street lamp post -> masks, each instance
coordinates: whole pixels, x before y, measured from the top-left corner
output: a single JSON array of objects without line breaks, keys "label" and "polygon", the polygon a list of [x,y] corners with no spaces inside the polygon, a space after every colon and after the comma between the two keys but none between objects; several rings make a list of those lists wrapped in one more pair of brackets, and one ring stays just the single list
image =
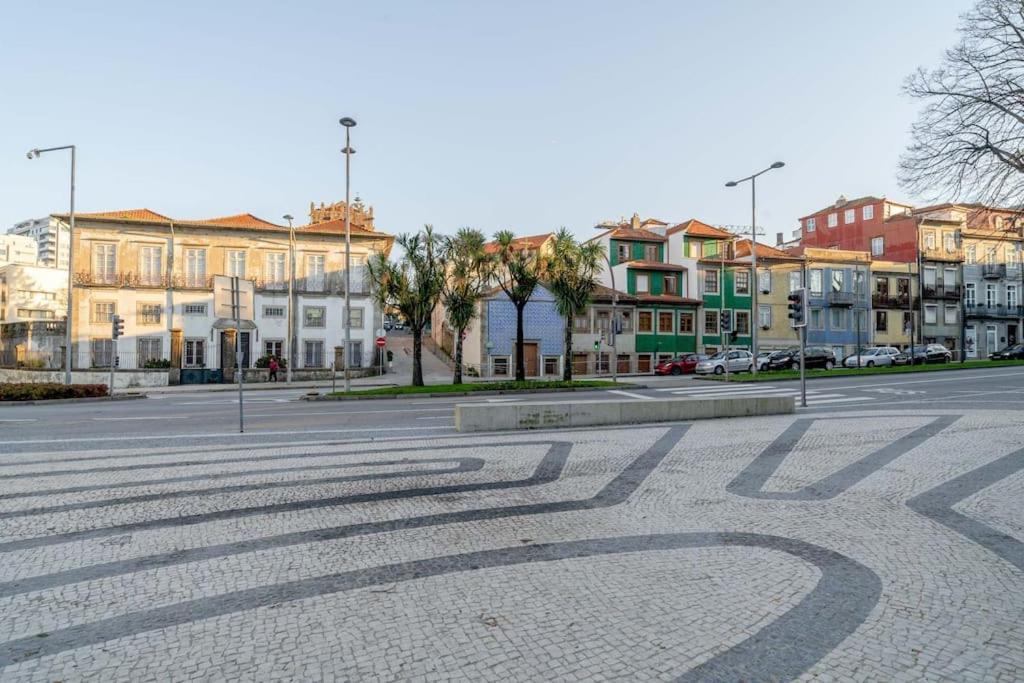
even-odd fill
[{"label": "street lamp post", "polygon": [[[67,289],[67,301],[65,341],[65,384],[70,385],[72,381],[72,334],[73,300],[73,237],[75,222],[75,189],[76,167],[76,145],[67,145],[50,148],[34,148],[27,153],[28,159],[38,158],[41,154],[53,151],[70,150],[71,165],[70,172],[70,203],[68,247],[69,251]],[[59,238],[60,229],[58,225],[57,231],[55,264],[59,268],[60,247]]]},{"label": "street lamp post", "polygon": [[294,330],[294,280],[295,264],[293,216],[286,214],[282,217],[288,222],[289,232],[289,268],[287,334],[285,355],[286,361],[286,380],[287,384],[292,384],[292,370],[294,358],[293,344]]},{"label": "street lamp post", "polygon": [[605,252],[604,257],[606,261],[611,280],[612,292],[612,308],[610,330],[610,337],[612,352],[612,376],[613,382],[617,382],[617,367],[618,363],[617,344],[617,292],[614,273],[608,254]]},{"label": "street lamp post", "polygon": [[350,232],[350,157],[355,152],[350,143],[350,129],[356,125],[356,121],[349,117],[343,117],[338,122],[345,128],[346,144],[342,151],[345,155],[345,275],[344,316],[345,343],[344,358],[345,362],[344,389],[347,394],[350,390],[350,377],[351,345],[350,322],[351,251]]},{"label": "street lamp post", "polygon": [[[778,161],[771,164],[768,168],[736,181],[730,181],[726,183],[726,187],[734,187],[749,180],[751,184],[751,249],[753,280],[752,287],[751,317],[756,319],[758,312],[758,280],[756,247],[757,239],[756,216],[756,178],[771,170],[781,168],[785,165],[784,162]],[[751,351],[754,358],[752,373],[756,376],[758,371],[757,362],[757,326],[751,319]]]}]

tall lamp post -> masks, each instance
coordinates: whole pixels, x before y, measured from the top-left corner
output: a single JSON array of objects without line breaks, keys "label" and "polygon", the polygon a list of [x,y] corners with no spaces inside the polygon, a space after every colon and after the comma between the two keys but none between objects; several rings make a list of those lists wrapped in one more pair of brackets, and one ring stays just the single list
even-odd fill
[{"label": "tall lamp post", "polygon": [[[68,265],[65,352],[64,362],[65,366],[65,384],[70,385],[72,381],[72,328],[73,306],[73,236],[75,224],[75,188],[76,166],[76,145],[67,145],[50,148],[34,148],[27,153],[27,159],[39,158],[41,154],[53,151],[70,150],[71,167],[70,172],[70,202],[68,248],[69,252]],[[59,269],[60,246],[59,239],[60,228],[58,225],[56,244],[56,265]]]},{"label": "tall lamp post", "polygon": [[351,337],[350,332],[350,296],[351,274],[350,269],[351,259],[350,224],[350,157],[355,152],[350,143],[350,129],[356,126],[356,121],[349,117],[343,117],[338,122],[345,128],[346,144],[342,151],[345,155],[345,276],[344,317],[345,344],[344,351],[345,368],[344,383],[344,390],[347,394],[350,390]]},{"label": "tall lamp post", "polygon": [[282,218],[287,220],[289,229],[289,268],[287,334],[285,358],[286,362],[286,380],[287,384],[292,384],[292,370],[294,359],[293,343],[294,331],[294,293],[293,293],[295,265],[293,216],[286,214]]},{"label": "tall lamp post", "polygon": [[771,170],[782,168],[785,164],[780,161],[776,161],[767,168],[739,180],[726,182],[726,187],[735,187],[744,182],[750,181],[751,187],[751,209],[752,213],[751,224],[751,251],[753,276],[752,291],[752,308],[751,317],[755,319],[750,321],[751,339],[751,351],[754,358],[752,373],[756,376],[758,370],[757,356],[758,352],[757,343],[757,327],[754,323],[758,314],[758,280],[756,246],[757,242],[756,213],[756,178]]},{"label": "tall lamp post", "polygon": [[618,364],[617,343],[617,297],[618,293],[615,284],[615,278],[609,255],[605,252],[604,257],[607,264],[611,280],[612,290],[612,307],[610,331],[610,345],[612,349],[612,376],[613,382],[617,382],[617,368]]}]

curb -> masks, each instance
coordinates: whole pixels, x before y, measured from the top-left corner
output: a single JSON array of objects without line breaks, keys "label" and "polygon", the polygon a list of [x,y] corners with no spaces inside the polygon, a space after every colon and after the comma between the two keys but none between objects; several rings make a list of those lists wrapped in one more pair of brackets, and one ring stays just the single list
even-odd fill
[{"label": "curb", "polygon": [[103,402],[146,399],[147,395],[139,393],[124,394],[104,397],[90,397],[76,398],[54,399],[31,400],[21,401],[0,401],[0,407],[10,407],[30,405],[54,405],[76,403]]},{"label": "curb", "polygon": [[488,390],[457,392],[441,392],[359,396],[355,395],[343,396],[331,396],[320,394],[309,394],[299,397],[304,401],[345,401],[368,400],[383,400],[407,398],[431,398],[523,394],[569,393],[582,392],[607,391],[617,389],[646,389],[648,385],[632,384],[622,384],[621,386],[611,387],[570,387],[546,389],[532,389]]},{"label": "curb", "polygon": [[[948,366],[938,366],[934,369],[896,372],[892,371],[867,373],[831,374],[807,376],[805,380],[810,381],[821,379],[846,379],[862,377],[883,377],[895,375],[916,375],[963,371],[996,369],[1002,367],[1024,367],[1024,365],[1017,364],[1009,365],[1000,365],[996,364],[989,367],[963,367],[958,365]],[[736,383],[749,384],[759,384],[769,382],[786,382],[799,381],[799,377],[774,377],[763,380],[741,379],[731,379],[727,382],[723,379],[716,379],[712,376],[704,376],[694,375],[693,379],[698,381],[713,382],[721,384],[732,384]]]}]

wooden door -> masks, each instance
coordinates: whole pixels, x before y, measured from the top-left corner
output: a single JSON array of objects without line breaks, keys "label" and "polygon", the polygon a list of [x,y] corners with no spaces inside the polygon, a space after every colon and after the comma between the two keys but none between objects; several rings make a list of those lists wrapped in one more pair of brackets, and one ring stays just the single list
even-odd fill
[{"label": "wooden door", "polygon": [[524,363],[526,376],[531,377],[539,375],[539,351],[537,343],[524,343]]}]

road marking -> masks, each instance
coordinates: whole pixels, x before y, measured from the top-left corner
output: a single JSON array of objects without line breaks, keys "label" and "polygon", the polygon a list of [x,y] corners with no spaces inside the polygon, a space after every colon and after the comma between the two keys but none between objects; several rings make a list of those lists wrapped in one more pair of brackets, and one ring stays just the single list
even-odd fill
[{"label": "road marking", "polygon": [[[133,436],[127,437],[123,435],[106,437],[84,437],[72,439],[75,442],[135,441],[144,440],[168,440],[217,438],[234,437],[249,437],[286,436],[310,434],[337,434],[400,431],[415,431],[451,429],[446,426],[420,426],[416,427],[398,427],[355,429],[325,429],[290,431],[254,431],[242,433],[233,432]],[[4,442],[10,445],[62,443],[68,443],[68,438],[61,439],[46,439],[11,441]]]},{"label": "road marking", "polygon": [[36,419],[0,419],[0,422],[34,422],[39,421]]},{"label": "road marking", "polygon": [[448,414],[444,416],[426,416],[415,418],[421,420],[451,420],[454,418]]},{"label": "road marking", "polygon": [[609,390],[608,393],[611,393],[629,397],[639,399],[652,400],[654,397],[639,394],[621,390]]},{"label": "road marking", "polygon": [[[859,401],[874,401],[875,399],[868,397],[860,398],[862,397],[839,397],[822,400],[818,397],[808,397],[808,403],[814,405],[831,403],[835,403]],[[824,395],[827,396],[843,396],[841,395]]]},{"label": "road marking", "polygon": [[703,393],[713,393],[722,391],[727,389],[737,391],[748,391],[762,389],[770,389],[777,388],[772,385],[758,385],[749,384],[731,385],[723,382],[720,386],[702,387],[682,387],[662,388],[656,389],[656,391],[678,393],[692,393],[696,394]]},{"label": "road marking", "polygon": [[501,403],[519,401],[524,400],[521,398],[489,398],[484,400],[488,403]]},{"label": "road marking", "polygon": [[117,417],[95,417],[90,419],[97,421],[117,421],[140,420],[147,420],[158,421],[174,419],[187,419],[194,416],[188,415],[173,416],[161,415],[151,415],[149,416]]}]

